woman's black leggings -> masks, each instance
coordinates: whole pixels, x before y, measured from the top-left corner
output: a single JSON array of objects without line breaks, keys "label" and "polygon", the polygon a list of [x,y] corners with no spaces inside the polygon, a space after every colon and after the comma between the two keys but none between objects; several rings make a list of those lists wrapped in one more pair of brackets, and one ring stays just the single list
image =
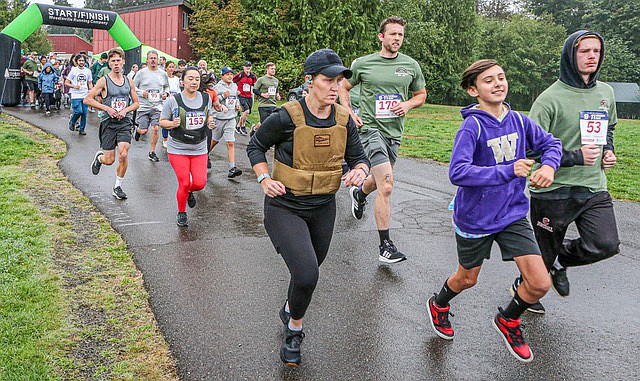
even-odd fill
[{"label": "woman's black leggings", "polygon": [[327,254],[333,234],[336,212],[335,199],[328,203],[310,210],[294,210],[286,207],[269,197],[265,197],[264,208],[264,218],[265,228],[277,252],[281,254],[290,272],[291,276],[288,292],[289,305],[292,319],[302,319],[309,305],[318,280],[319,268]]}]

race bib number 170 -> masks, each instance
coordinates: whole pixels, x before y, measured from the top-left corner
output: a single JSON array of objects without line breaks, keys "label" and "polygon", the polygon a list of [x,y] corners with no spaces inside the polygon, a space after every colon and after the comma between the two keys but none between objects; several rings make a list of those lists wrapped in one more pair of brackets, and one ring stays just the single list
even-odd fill
[{"label": "race bib number 170", "polygon": [[401,94],[376,94],[375,111],[375,117],[380,119],[387,118],[397,118],[398,116],[391,109],[395,106],[401,102]]},{"label": "race bib number 170", "polygon": [[608,111],[580,111],[580,121],[581,143],[584,144],[605,145],[606,141],[608,125]]}]

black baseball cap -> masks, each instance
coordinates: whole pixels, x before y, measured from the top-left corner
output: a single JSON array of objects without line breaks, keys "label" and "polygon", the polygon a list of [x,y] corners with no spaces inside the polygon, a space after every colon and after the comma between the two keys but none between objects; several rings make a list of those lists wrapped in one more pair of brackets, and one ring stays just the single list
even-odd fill
[{"label": "black baseball cap", "polygon": [[245,67],[252,66],[252,63],[250,61],[246,61],[244,64]]},{"label": "black baseball cap", "polygon": [[332,78],[342,74],[348,79],[352,76],[352,71],[344,66],[342,61],[335,51],[328,49],[321,49],[314,52],[306,58],[304,68],[304,74],[309,75],[322,74]]}]

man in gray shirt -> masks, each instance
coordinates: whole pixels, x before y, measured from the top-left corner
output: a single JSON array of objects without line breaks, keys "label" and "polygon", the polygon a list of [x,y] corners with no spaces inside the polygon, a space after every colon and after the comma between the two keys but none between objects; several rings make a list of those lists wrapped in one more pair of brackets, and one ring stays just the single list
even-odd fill
[{"label": "man in gray shirt", "polygon": [[136,121],[138,125],[133,138],[138,141],[141,135],[145,135],[151,126],[151,141],[148,159],[153,162],[158,162],[159,159],[155,152],[156,145],[158,140],[159,119],[163,101],[169,96],[169,81],[166,73],[158,68],[158,53],[154,50],[150,50],[147,54],[147,67],[138,71],[134,79],[134,82],[139,99],[140,106],[137,112],[137,116]]}]

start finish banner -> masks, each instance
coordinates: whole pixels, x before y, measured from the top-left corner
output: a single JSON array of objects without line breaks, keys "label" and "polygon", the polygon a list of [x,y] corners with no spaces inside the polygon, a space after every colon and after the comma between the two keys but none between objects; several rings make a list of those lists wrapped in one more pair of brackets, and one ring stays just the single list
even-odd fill
[{"label": "start finish banner", "polygon": [[96,29],[103,29],[107,30],[111,28],[116,20],[117,14],[113,12],[87,9],[69,8],[43,4],[36,4],[41,12],[43,20],[43,24]]}]

